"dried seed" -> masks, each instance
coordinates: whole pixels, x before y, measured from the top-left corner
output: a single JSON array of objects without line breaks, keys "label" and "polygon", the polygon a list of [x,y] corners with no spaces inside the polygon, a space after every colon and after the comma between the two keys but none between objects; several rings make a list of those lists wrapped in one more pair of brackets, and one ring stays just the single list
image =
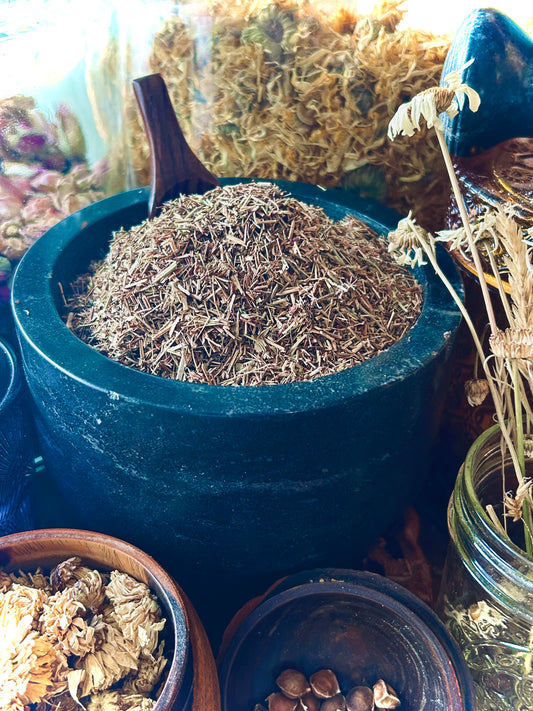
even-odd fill
[{"label": "dried seed", "polygon": [[346,695],[346,701],[347,711],[373,711],[374,707],[374,694],[372,689],[367,686],[355,686]]},{"label": "dried seed", "polygon": [[302,696],[297,707],[297,711],[319,711],[321,704],[320,700],[310,691]]},{"label": "dried seed", "polygon": [[283,694],[278,692],[270,694],[267,698],[268,706],[268,711],[296,711],[298,704],[298,699],[290,699]]},{"label": "dried seed", "polygon": [[317,697],[326,699],[332,697],[341,692],[340,690],[337,678],[334,672],[329,669],[323,669],[316,672],[310,677],[309,682],[312,690]]},{"label": "dried seed", "polygon": [[308,681],[304,674],[294,669],[286,669],[280,674],[276,680],[276,682],[281,691],[289,698],[298,698],[310,691],[310,686]]},{"label": "dried seed", "polygon": [[346,699],[342,693],[339,693],[334,696],[323,701],[320,707],[320,711],[346,711]]},{"label": "dried seed", "polygon": [[400,701],[394,689],[383,680],[379,679],[373,686],[374,700],[375,704],[378,709],[397,709],[400,705]]}]

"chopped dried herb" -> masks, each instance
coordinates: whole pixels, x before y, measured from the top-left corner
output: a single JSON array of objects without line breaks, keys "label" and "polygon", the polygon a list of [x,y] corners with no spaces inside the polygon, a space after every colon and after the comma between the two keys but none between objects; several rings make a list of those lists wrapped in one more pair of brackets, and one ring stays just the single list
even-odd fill
[{"label": "chopped dried herb", "polygon": [[266,385],[314,379],[353,366],[388,348],[405,334],[420,314],[421,290],[409,270],[399,267],[388,254],[385,241],[352,215],[336,223],[319,207],[301,202],[272,183],[250,183],[227,185],[200,195],[183,196],[166,204],[159,215],[113,237],[108,255],[75,284],[67,324],[78,336],[109,357],[131,367],[160,376],[192,382],[228,385]]}]

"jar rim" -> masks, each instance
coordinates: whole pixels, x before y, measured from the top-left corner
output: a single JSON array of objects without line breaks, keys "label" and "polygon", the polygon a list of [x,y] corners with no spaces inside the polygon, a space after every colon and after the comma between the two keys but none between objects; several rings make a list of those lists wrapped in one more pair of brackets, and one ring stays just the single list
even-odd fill
[{"label": "jar rim", "polygon": [[[533,596],[533,558],[512,541],[503,537],[491,520],[477,494],[475,480],[475,475],[478,470],[478,459],[480,454],[500,431],[500,426],[496,424],[480,434],[468,451],[459,473],[450,504],[450,530],[456,546],[465,547],[463,558],[468,557],[467,547],[474,551],[478,561],[470,565],[477,579],[483,580],[483,587],[493,587],[490,572],[496,570],[522,589],[529,596]],[[461,527],[463,533],[468,533],[471,540],[466,543],[460,543],[453,535],[453,525]],[[517,602],[511,594],[507,603],[511,606]],[[483,563],[478,562],[481,555]]]}]

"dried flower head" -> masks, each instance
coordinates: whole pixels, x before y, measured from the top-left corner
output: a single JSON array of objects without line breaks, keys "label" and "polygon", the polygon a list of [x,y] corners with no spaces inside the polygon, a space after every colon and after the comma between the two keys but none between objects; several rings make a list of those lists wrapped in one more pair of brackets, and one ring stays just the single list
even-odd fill
[{"label": "dried flower head", "polygon": [[[448,87],[439,86],[427,89],[419,93],[408,102],[401,105],[389,123],[388,136],[392,141],[398,135],[412,136],[416,130],[420,130],[420,120],[424,119],[428,128],[435,126],[442,130],[444,126],[438,115],[445,112],[451,119],[463,108],[465,97],[468,97],[470,109],[474,112],[478,110],[480,103],[480,98],[477,92],[466,84],[462,83],[460,73],[454,71],[443,77]],[[463,66],[462,71],[467,68],[474,60],[472,59]]]},{"label": "dried flower head", "polygon": [[404,266],[407,265],[412,267],[427,264],[424,260],[424,254],[425,250],[430,250],[433,254],[435,250],[433,239],[424,228],[418,225],[410,212],[407,217],[399,221],[396,229],[388,233],[388,250],[393,256],[397,263]]},{"label": "dried flower head", "polygon": [[530,493],[533,483],[533,479],[525,479],[520,483],[513,497],[512,492],[507,492],[504,497],[505,515],[507,517],[511,517],[514,523],[522,518],[523,510],[523,505],[526,498]]},{"label": "dried flower head", "polygon": [[533,333],[528,329],[508,328],[504,330],[500,330],[490,337],[489,341],[491,349],[494,355],[501,358],[508,359],[526,360],[529,361],[533,360]]},{"label": "dried flower head", "polygon": [[473,378],[466,381],[464,387],[467,400],[469,405],[473,407],[481,405],[485,400],[489,392],[489,384],[486,379],[478,378]]},{"label": "dried flower head", "polygon": [[66,687],[66,661],[64,656],[53,647],[52,643],[32,627],[39,614],[46,596],[42,591],[14,584],[6,593],[0,594],[0,708],[11,711],[24,711],[24,706],[49,698],[54,694],[64,691]]}]

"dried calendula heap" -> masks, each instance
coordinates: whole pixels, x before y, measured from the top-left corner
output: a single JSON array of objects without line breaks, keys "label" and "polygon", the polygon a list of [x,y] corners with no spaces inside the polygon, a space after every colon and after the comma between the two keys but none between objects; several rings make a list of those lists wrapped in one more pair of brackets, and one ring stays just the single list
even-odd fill
[{"label": "dried calendula heap", "polygon": [[29,704],[36,704],[36,710],[73,711],[81,704],[89,711],[150,711],[155,704],[155,690],[161,679],[167,660],[159,634],[165,626],[158,601],[145,584],[124,573],[115,570],[108,574],[83,566],[80,559],[76,557],[64,561],[53,569],[49,577],[40,572],[12,574],[0,571],[0,708],[9,711],[26,711]]}]

